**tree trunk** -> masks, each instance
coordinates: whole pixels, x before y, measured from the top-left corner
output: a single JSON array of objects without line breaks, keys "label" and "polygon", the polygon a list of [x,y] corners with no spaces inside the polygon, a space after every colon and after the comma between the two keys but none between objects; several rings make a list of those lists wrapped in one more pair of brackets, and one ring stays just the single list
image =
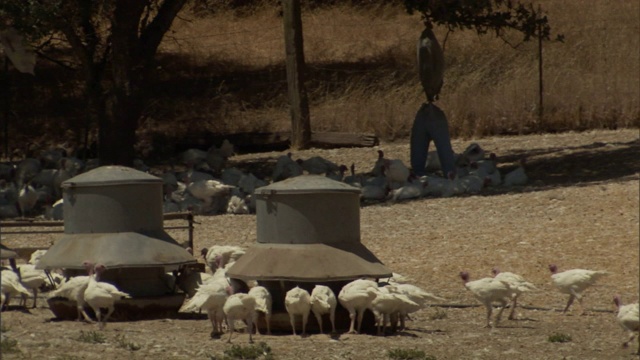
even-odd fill
[{"label": "tree trunk", "polygon": [[141,113],[143,98],[141,86],[145,77],[145,71],[139,51],[138,36],[139,21],[145,6],[145,1],[137,1],[119,0],[114,11],[112,22],[112,35],[111,39],[112,51],[111,73],[112,83],[105,100],[105,111],[104,122],[100,127],[100,137],[99,150],[101,165],[110,165],[115,164],[127,166],[132,166],[135,157],[136,131]]},{"label": "tree trunk", "polygon": [[291,137],[291,147],[294,149],[304,149],[309,147],[311,136],[310,118],[307,94],[304,85],[304,69],[305,65],[304,61],[303,42],[302,26],[300,6],[300,0],[283,0],[283,7],[287,76],[291,118],[292,122]]}]

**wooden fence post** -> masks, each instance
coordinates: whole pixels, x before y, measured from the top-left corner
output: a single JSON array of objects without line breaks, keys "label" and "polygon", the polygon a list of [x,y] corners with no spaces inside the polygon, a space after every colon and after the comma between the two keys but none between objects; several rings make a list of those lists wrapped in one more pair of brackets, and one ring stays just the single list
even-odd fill
[{"label": "wooden fence post", "polygon": [[304,69],[305,65],[304,61],[302,23],[301,19],[300,0],[283,0],[283,16],[285,43],[288,90],[290,105],[290,111],[292,124],[291,133],[291,147],[294,149],[304,149],[309,147],[311,136],[311,131],[309,110],[307,94],[304,85]]},{"label": "wooden fence post", "polygon": [[[543,50],[542,43],[543,45],[542,32],[541,34],[542,29],[542,25],[540,22],[538,25],[538,54],[539,86],[539,96],[538,119],[539,120],[538,127],[542,126],[543,114],[544,114],[543,101]],[[539,5],[538,11],[539,15],[541,12],[541,8]]]}]

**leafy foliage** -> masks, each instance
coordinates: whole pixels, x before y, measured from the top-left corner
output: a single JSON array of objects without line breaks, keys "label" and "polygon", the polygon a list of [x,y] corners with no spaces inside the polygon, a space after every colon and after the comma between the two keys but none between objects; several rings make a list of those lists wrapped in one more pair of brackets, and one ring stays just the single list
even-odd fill
[{"label": "leafy foliage", "polygon": [[143,347],[135,342],[131,342],[126,340],[124,335],[120,334],[118,336],[117,334],[115,339],[118,347],[121,348],[131,351],[135,351],[139,350]]},{"label": "leafy foliage", "polygon": [[[522,33],[524,42],[539,36],[546,40],[550,40],[550,28],[547,17],[543,15],[540,10],[536,11],[531,3],[525,4],[511,0],[404,0],[405,6],[408,13],[412,14],[416,12],[421,13],[425,23],[433,23],[445,26],[451,31],[467,29],[473,29],[479,34],[485,34],[492,30],[498,37],[502,37],[506,29],[512,29]],[[558,35],[557,40],[562,40],[562,36]]]},{"label": "leafy foliage", "polygon": [[397,348],[388,350],[387,355],[389,359],[396,360],[436,360],[436,358],[430,355],[426,355],[425,351],[413,349],[403,349]]},{"label": "leafy foliage", "polygon": [[14,353],[19,352],[19,350],[17,346],[18,344],[17,340],[12,339],[8,338],[3,338],[0,343],[0,353],[5,354],[10,353]]},{"label": "leafy foliage", "polygon": [[95,331],[83,332],[85,331],[80,331],[80,333],[77,339],[78,341],[87,343],[98,344],[104,343],[106,342],[106,338],[105,337],[102,333]]},{"label": "leafy foliage", "polygon": [[[256,345],[241,346],[239,345],[232,345],[232,347],[224,351],[224,355],[220,360],[247,359],[258,359],[273,360],[273,354],[271,353],[271,349],[265,342],[261,342]],[[211,360],[216,360],[220,358],[213,356],[212,355]]]},{"label": "leafy foliage", "polygon": [[554,333],[548,337],[548,341],[554,343],[563,343],[572,341],[572,337],[570,335],[561,333]]}]

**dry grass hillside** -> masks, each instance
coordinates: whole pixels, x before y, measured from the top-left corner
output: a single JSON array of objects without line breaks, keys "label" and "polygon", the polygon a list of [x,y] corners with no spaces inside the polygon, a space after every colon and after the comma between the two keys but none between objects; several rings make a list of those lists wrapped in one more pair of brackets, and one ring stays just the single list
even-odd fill
[{"label": "dry grass hillside", "polygon": [[[640,89],[640,6],[632,1],[615,2],[597,1],[586,7],[580,2],[542,1],[542,7],[548,11],[553,31],[565,35],[565,43],[547,43],[543,45],[544,77],[544,118],[540,122],[537,116],[538,94],[537,41],[526,43],[514,49],[492,35],[479,36],[471,31],[450,32],[444,45],[448,68],[440,104],[449,115],[454,136],[470,137],[497,134],[627,127],[638,125]],[[343,5],[303,10],[305,55],[309,70],[308,88],[311,104],[312,127],[318,131],[370,131],[389,139],[406,136],[416,110],[423,98],[416,71],[415,42],[422,26],[418,15],[408,16],[402,7],[389,6],[358,8]],[[227,131],[272,128],[287,129],[289,125],[287,104],[281,19],[272,7],[255,8],[250,16],[226,12],[203,18],[193,18],[175,23],[173,39],[166,41],[166,50],[189,55],[189,65],[181,70],[202,81],[210,81],[205,102],[183,107],[185,120],[194,119],[215,131]],[[225,79],[215,79],[230,70],[237,76]],[[442,42],[447,34],[441,27],[436,33]],[[508,34],[513,43],[519,42],[519,34]]]},{"label": "dry grass hillside", "polygon": [[[544,0],[539,3],[547,11],[554,34],[565,34],[565,43],[544,43],[544,118],[538,119],[538,75],[537,42],[524,43],[515,49],[490,34],[478,37],[473,31],[459,31],[447,34],[444,28],[435,29],[442,43],[446,36],[445,53],[448,68],[440,104],[449,117],[453,136],[467,139],[499,134],[518,134],[637,127],[640,122],[640,4],[636,1],[617,1],[593,0],[587,6],[581,1]],[[233,10],[219,7],[215,13],[184,11],[166,37],[158,59],[157,76],[152,85],[153,95],[141,124],[140,139],[145,144],[157,133],[168,133],[175,138],[204,131],[219,133],[254,131],[287,130],[290,125],[286,87],[282,20],[273,1],[265,1],[262,5]],[[308,70],[306,86],[310,97],[312,129],[318,131],[372,132],[389,141],[406,138],[415,112],[423,98],[416,71],[415,42],[422,26],[419,15],[408,15],[403,8],[387,4],[366,6],[338,5],[303,9],[305,53]],[[35,78],[15,74],[13,84],[12,118],[9,125],[11,149],[25,147],[28,140],[44,145],[64,140],[80,143],[83,137],[85,117],[78,73],[68,72],[40,58]],[[518,34],[507,34],[512,43],[518,43]]]}]

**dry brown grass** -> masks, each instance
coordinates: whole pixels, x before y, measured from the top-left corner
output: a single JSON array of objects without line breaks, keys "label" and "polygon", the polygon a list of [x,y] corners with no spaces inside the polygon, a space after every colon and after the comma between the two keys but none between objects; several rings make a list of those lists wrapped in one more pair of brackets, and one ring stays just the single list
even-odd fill
[{"label": "dry brown grass", "polygon": [[[491,35],[479,36],[471,31],[460,31],[449,34],[446,46],[448,70],[440,104],[449,116],[453,137],[478,137],[495,134],[634,127],[640,123],[640,36],[640,5],[634,1],[613,2],[598,0],[586,6],[581,1],[541,1],[548,13],[553,31],[565,35],[565,43],[544,43],[544,119],[538,119],[538,80],[537,41],[526,43],[514,49]],[[315,131],[371,131],[389,140],[408,135],[413,116],[423,98],[415,69],[415,40],[421,29],[419,15],[408,16],[402,8],[385,5],[362,8],[340,5],[303,11],[305,55],[309,70],[307,84],[311,105],[312,126]],[[226,64],[239,71],[279,72],[280,76],[266,78],[256,77],[243,91],[271,86],[270,91],[286,90],[281,19],[276,8],[264,5],[240,16],[227,10],[204,18],[187,17],[190,21],[176,21],[174,39],[166,42],[166,50],[188,54],[194,70],[202,77],[217,64]],[[282,130],[289,127],[286,91],[277,96],[260,94],[254,100],[270,100],[263,104],[233,97],[236,93],[230,91],[219,96],[225,96],[224,109],[198,107],[184,113],[212,119],[205,128],[215,131],[246,131],[252,128]],[[439,28],[437,33],[442,42],[447,32]],[[211,83],[224,89],[230,83]],[[508,34],[511,40],[518,41],[518,34]]]}]

